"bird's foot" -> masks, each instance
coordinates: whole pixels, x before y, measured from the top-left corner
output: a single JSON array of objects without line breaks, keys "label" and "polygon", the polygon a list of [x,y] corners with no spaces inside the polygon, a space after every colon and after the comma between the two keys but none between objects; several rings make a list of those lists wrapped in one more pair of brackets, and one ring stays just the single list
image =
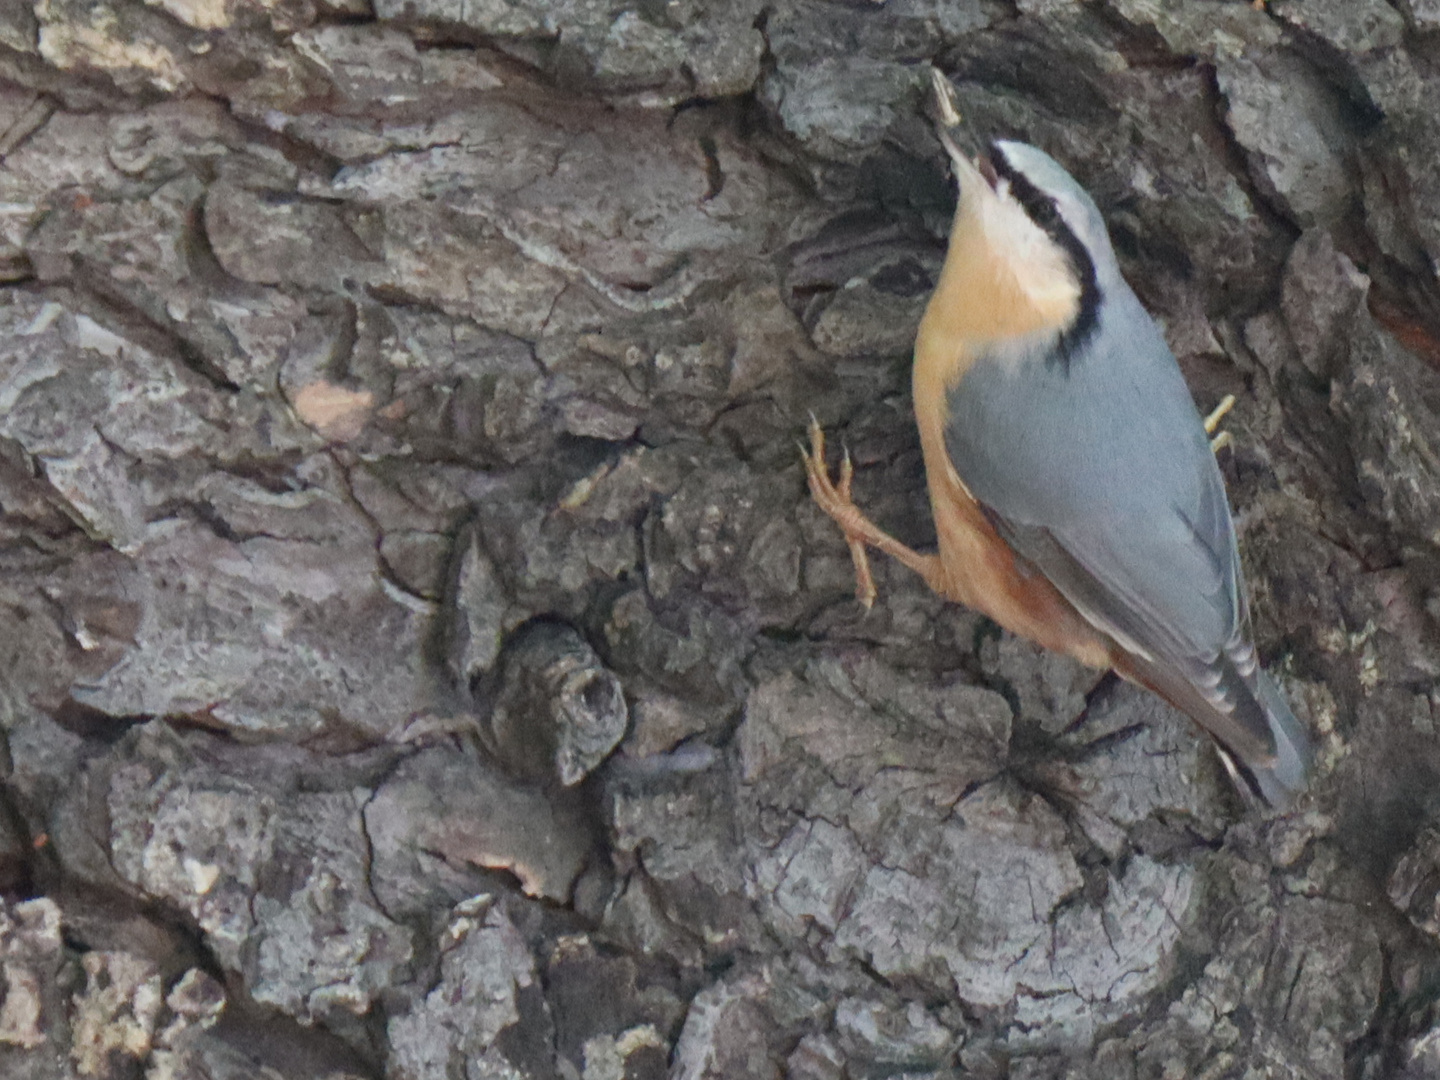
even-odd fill
[{"label": "bird's foot", "polygon": [[[1204,419],[1204,429],[1208,435],[1214,435],[1216,429],[1224,418],[1231,410],[1237,401],[1233,394],[1227,394],[1210,414]],[[1211,438],[1211,446],[1212,452],[1216,453],[1233,443],[1233,438],[1227,430]]]},{"label": "bird's foot", "polygon": [[877,592],[869,564],[867,548],[872,547],[890,556],[918,574],[932,590],[943,596],[952,596],[943,562],[938,555],[918,553],[882,530],[867,518],[852,502],[851,492],[854,470],[847,450],[842,461],[838,482],[833,481],[825,461],[825,440],[823,431],[812,415],[809,431],[810,447],[800,446],[812,497],[816,503],[841,529],[844,534],[855,566],[857,599],[868,609],[873,605]]},{"label": "bird's foot", "polygon": [[813,414],[808,431],[810,443],[808,450],[802,445],[801,452],[813,501],[842,529],[851,554],[856,576],[855,597],[867,610],[871,608],[877,595],[866,547],[868,538],[880,532],[853,503],[851,492],[854,468],[847,449],[841,463],[838,483],[832,480],[825,458],[825,435]]}]

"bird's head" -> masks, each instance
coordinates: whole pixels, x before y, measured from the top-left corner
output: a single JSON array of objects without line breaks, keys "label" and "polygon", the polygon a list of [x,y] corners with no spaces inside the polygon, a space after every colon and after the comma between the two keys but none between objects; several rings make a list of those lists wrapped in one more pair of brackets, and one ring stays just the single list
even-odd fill
[{"label": "bird's head", "polygon": [[1106,229],[1095,203],[1077,181],[1046,153],[1028,144],[1002,140],[992,143],[987,152],[972,161],[948,138],[944,139],[960,189],[951,248],[960,244],[973,282],[976,267],[985,267],[1001,297],[1012,295],[1021,309],[1032,308],[1040,317],[1040,323],[1073,340],[1084,337],[1095,324],[1105,285],[1118,278],[1118,269]]}]

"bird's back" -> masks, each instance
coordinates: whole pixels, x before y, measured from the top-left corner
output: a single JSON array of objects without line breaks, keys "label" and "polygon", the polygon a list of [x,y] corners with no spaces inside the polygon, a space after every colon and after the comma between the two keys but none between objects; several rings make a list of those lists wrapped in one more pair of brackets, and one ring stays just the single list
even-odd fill
[{"label": "bird's back", "polygon": [[[1274,803],[1304,784],[1309,751],[1300,727],[1258,667],[1249,631],[1235,535],[1223,482],[1207,434],[1172,352],[1119,271],[1098,208],[1064,170],[1033,146],[997,143],[999,182],[958,161],[963,193],[946,265],[917,340],[915,392],[928,469],[953,470],[959,485],[931,482],[932,502],[972,498],[995,533],[1109,643],[1113,666],[1189,713],[1238,758],[1258,791]],[[1023,308],[1028,296],[1065,297],[1065,276],[1050,263],[1037,277],[1030,260],[1050,236],[1074,277],[1068,314],[1047,320]],[[1080,634],[1075,656],[1093,651]],[[957,516],[936,505],[936,520]]]}]

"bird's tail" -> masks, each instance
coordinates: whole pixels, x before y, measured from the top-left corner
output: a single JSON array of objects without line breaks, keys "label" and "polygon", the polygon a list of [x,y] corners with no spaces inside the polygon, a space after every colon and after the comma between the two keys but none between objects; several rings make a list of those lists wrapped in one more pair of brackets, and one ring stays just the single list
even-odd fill
[{"label": "bird's tail", "polygon": [[[1283,809],[1306,787],[1312,756],[1309,740],[1281,692],[1253,660],[1243,673],[1230,657],[1222,655],[1215,670],[1216,681],[1209,696],[1176,669],[1126,654],[1115,663],[1118,673],[1145,686],[1191,717],[1214,738],[1228,771],[1243,796]],[[1217,706],[1214,691],[1219,690],[1224,708]]]},{"label": "bird's tail", "polygon": [[[1277,685],[1256,665],[1243,676],[1229,661],[1222,664],[1222,682],[1230,705],[1227,717],[1229,724],[1216,724],[1217,714],[1212,708],[1197,710],[1193,706],[1185,710],[1214,736],[1221,758],[1242,796],[1252,802],[1258,799],[1271,806],[1284,809],[1307,785],[1312,756],[1309,739]],[[1231,746],[1225,737],[1226,731],[1234,731],[1236,722],[1247,732],[1267,731],[1275,750],[1262,756],[1243,752],[1239,745]]]},{"label": "bird's tail", "polygon": [[1253,790],[1270,805],[1280,807],[1288,805],[1304,788],[1307,782],[1313,754],[1309,740],[1282,693],[1265,673],[1257,669],[1250,688],[1265,714],[1276,748],[1274,763],[1265,767],[1245,766],[1244,771],[1253,785]]}]

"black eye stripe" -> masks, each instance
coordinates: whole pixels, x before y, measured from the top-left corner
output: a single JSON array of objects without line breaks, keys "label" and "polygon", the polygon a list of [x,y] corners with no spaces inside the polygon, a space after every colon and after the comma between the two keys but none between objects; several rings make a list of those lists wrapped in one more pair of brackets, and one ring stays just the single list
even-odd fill
[{"label": "black eye stripe", "polygon": [[1066,252],[1078,278],[1081,290],[1079,308],[1073,322],[1061,333],[1057,346],[1055,359],[1068,373],[1071,361],[1077,351],[1096,331],[1102,295],[1097,282],[1094,264],[1087,250],[1064,220],[1053,198],[1041,191],[1009,162],[1000,146],[996,144],[991,147],[989,158],[996,174],[1008,182],[1010,193],[1022,207],[1029,218]]}]

